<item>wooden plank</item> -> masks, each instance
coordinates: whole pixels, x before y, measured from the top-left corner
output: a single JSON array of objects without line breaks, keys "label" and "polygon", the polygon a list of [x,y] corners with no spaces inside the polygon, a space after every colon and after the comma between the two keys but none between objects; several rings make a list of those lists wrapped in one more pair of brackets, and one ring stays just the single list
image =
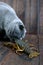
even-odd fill
[{"label": "wooden plank", "polygon": [[2,2],[4,2],[4,0],[0,0]]},{"label": "wooden plank", "polygon": [[23,13],[24,9],[24,0],[17,0],[17,14],[19,15]]},{"label": "wooden plank", "polygon": [[17,9],[16,7],[17,11],[17,14],[19,18],[24,22],[22,23],[25,23],[24,19],[25,21],[24,10],[24,0],[17,0]]},{"label": "wooden plank", "polygon": [[9,51],[8,48],[4,47],[1,45],[0,46],[0,62],[3,61],[4,57],[8,54]]},{"label": "wooden plank", "polygon": [[29,28],[30,18],[31,9],[30,11],[31,5],[30,4],[30,0],[25,0],[25,25],[28,33],[29,32]]},{"label": "wooden plank", "polygon": [[32,33],[36,34],[37,32],[37,0],[31,0],[31,8],[30,19],[31,19],[30,22],[30,31],[29,29],[30,33]]},{"label": "wooden plank", "polygon": [[29,1],[31,0],[24,0],[26,1],[25,6],[25,22],[28,34],[29,33],[37,33],[37,2],[38,1],[34,0]]},{"label": "wooden plank", "polygon": [[43,35],[40,35],[39,38],[39,43],[40,55],[40,59],[39,57],[40,61],[39,63],[41,64],[39,65],[42,65],[43,63]]},{"label": "wooden plank", "polygon": [[17,0],[13,0],[13,1],[12,5],[14,9],[16,12],[17,14]]},{"label": "wooden plank", "polygon": [[40,34],[43,34],[43,0],[40,0]]}]

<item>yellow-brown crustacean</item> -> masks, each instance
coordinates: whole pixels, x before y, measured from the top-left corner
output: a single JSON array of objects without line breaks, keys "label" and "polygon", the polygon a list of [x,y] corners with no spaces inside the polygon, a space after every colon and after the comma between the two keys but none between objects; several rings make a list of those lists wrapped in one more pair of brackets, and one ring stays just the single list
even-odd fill
[{"label": "yellow-brown crustacean", "polygon": [[9,46],[12,47],[13,50],[16,49],[16,53],[19,54],[21,54],[22,51],[22,53],[25,52],[28,56],[29,58],[33,58],[38,56],[40,54],[34,46],[33,44],[29,44],[24,42],[24,41],[16,39],[15,42],[15,43],[8,42],[4,43],[5,46]]}]

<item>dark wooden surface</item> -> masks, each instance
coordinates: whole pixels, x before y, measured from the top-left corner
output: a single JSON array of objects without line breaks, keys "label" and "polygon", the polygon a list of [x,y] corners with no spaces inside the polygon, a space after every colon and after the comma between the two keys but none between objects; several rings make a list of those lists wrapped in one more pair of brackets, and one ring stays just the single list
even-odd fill
[{"label": "dark wooden surface", "polygon": [[[39,36],[39,46],[40,56],[36,57],[37,58],[30,59],[24,54],[23,54],[20,56],[15,53],[15,51],[13,51],[9,48],[3,46],[3,42],[0,42],[0,65],[28,65],[26,64],[31,65],[42,65],[43,63],[43,36]],[[38,48],[37,37],[36,35],[28,35],[27,34],[26,39],[28,39],[30,43],[34,44],[36,48]]]}]

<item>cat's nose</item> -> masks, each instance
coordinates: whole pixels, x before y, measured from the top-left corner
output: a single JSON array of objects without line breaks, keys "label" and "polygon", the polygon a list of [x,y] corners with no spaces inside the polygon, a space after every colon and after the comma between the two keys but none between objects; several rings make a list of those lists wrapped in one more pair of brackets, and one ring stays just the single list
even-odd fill
[{"label": "cat's nose", "polygon": [[24,29],[24,26],[23,25],[19,25],[19,29],[22,30]]}]

